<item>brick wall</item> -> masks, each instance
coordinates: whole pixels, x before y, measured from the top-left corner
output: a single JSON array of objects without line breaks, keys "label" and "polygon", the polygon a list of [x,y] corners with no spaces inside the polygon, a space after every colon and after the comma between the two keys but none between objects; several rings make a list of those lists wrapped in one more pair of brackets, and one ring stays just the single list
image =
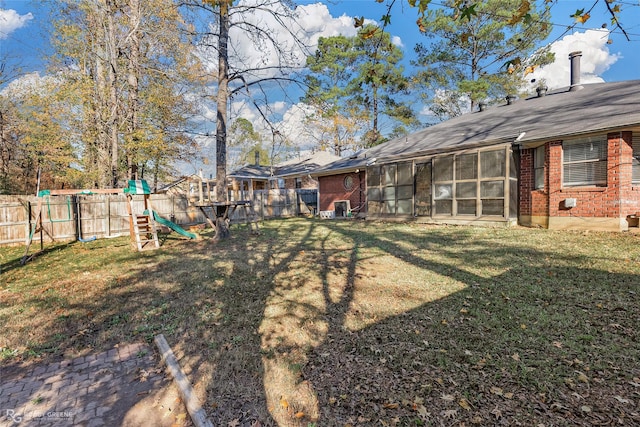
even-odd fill
[{"label": "brick wall", "polygon": [[534,149],[523,149],[520,153],[520,175],[518,184],[520,197],[519,199],[520,209],[520,215],[532,215],[532,192],[534,184]]},{"label": "brick wall", "polygon": [[[554,141],[546,143],[545,156],[544,189],[534,189],[534,149],[523,149],[521,153],[520,200],[520,214],[526,216],[551,217],[616,218],[625,218],[629,215],[640,211],[640,188],[633,188],[631,184],[632,132],[616,132],[607,134],[608,148],[607,187],[562,187],[562,141]],[[566,208],[563,201],[568,198],[576,198],[576,207]]]},{"label": "brick wall", "polygon": [[[618,201],[620,197],[619,169],[621,160],[619,147],[620,143],[619,134],[608,134],[607,187],[562,187],[562,142],[557,142],[550,145],[549,192],[549,216],[568,217],[572,216],[602,218],[611,218],[620,217],[620,207]],[[563,206],[566,198],[575,198],[577,202],[576,207],[568,209]]]},{"label": "brick wall", "polygon": [[561,142],[558,141],[545,144],[545,151],[544,184],[542,188],[538,189],[535,188],[534,155],[535,149],[523,149],[520,155],[521,167],[519,184],[520,194],[520,215],[527,215],[541,217],[547,217],[549,214],[549,190],[550,182],[556,183],[556,177],[552,180],[550,180],[549,167],[551,155],[557,156],[556,150],[549,147],[555,147],[559,144],[561,149]]},{"label": "brick wall", "polygon": [[[364,171],[360,171],[362,172],[319,177],[319,188],[320,202],[319,210],[323,211],[334,210],[333,202],[339,200],[349,200],[352,209],[356,208],[366,203],[366,180]],[[347,176],[353,177],[353,186],[351,190],[346,189],[344,183]],[[366,212],[366,207],[358,211],[359,212]]]}]

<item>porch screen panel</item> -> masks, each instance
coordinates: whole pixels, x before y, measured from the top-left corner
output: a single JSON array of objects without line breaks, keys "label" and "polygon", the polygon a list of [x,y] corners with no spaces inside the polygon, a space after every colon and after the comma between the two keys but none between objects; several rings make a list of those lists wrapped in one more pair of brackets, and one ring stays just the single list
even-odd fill
[{"label": "porch screen panel", "polygon": [[477,153],[468,154],[458,155],[456,158],[456,180],[475,180],[477,177]]},{"label": "porch screen panel", "polygon": [[432,196],[431,187],[431,179],[432,167],[431,163],[426,163],[422,164],[417,164],[415,174],[415,216],[431,216],[431,200]]},{"label": "porch screen panel", "polygon": [[453,215],[453,182],[454,156],[439,157],[433,160],[434,202],[434,215]]},{"label": "porch screen panel", "polygon": [[442,214],[453,215],[453,184],[435,184],[434,188],[435,192],[434,196],[435,206],[435,214]]},{"label": "porch screen panel", "polygon": [[638,133],[634,131],[632,139],[632,147],[633,151],[632,158],[632,182],[635,186],[640,184],[640,134],[636,134]]},{"label": "porch screen panel", "polygon": [[480,186],[482,213],[482,215],[495,215],[504,216],[504,199],[505,197],[504,180],[498,181],[485,181],[481,182]]},{"label": "porch screen panel", "polygon": [[468,182],[456,182],[456,195],[457,215],[476,215],[477,191],[477,181]]},{"label": "porch screen panel", "polygon": [[380,166],[375,165],[367,168],[367,211],[368,215],[375,217],[379,216],[382,210],[382,193],[380,185],[381,179],[381,170]]},{"label": "porch screen panel", "polygon": [[435,182],[448,181],[453,181],[453,156],[447,156],[434,159],[433,164],[433,179]]},{"label": "porch screen panel", "polygon": [[411,162],[406,162],[397,164],[397,194],[396,192],[397,200],[397,214],[402,215],[413,215],[413,177],[412,172],[413,166]]},{"label": "porch screen panel", "polygon": [[397,165],[395,164],[381,166],[381,174],[382,196],[383,201],[382,204],[382,213],[386,215],[395,215],[396,211],[396,179]]},{"label": "porch screen panel", "polygon": [[457,155],[455,163],[455,191],[456,207],[455,211],[457,215],[470,215],[475,216],[477,211],[477,203],[478,153],[465,154]]},{"label": "porch screen panel", "polygon": [[490,178],[505,177],[506,169],[506,154],[504,149],[493,151],[485,151],[480,153],[480,160],[481,178]]}]

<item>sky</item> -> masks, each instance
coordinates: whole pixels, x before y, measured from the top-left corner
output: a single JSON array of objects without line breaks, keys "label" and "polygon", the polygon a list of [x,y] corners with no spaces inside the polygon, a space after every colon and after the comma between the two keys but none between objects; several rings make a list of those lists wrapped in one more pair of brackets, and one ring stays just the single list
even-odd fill
[{"label": "sky", "polygon": [[[630,41],[618,30],[611,31],[602,28],[602,24],[611,22],[602,0],[591,11],[591,17],[586,23],[567,30],[576,21],[569,16],[581,9],[589,10],[595,1],[559,0],[552,7],[552,34],[540,45],[550,45],[557,57],[554,63],[537,70],[527,77],[539,81],[543,78],[550,89],[568,86],[570,77],[568,53],[578,50],[582,51],[581,66],[583,83],[640,79],[640,55],[636,54],[640,46],[640,0],[621,0],[623,29],[629,34]],[[0,0],[0,58],[7,55],[11,60],[20,62],[25,71],[37,71],[44,75],[42,56],[47,51],[46,32],[48,18],[44,0]],[[340,34],[351,36],[357,34],[353,24],[353,17],[365,17],[369,22],[378,23],[386,11],[386,2],[379,3],[375,0],[298,0],[301,19],[295,24],[300,37],[313,46],[321,36],[327,37]],[[413,47],[425,39],[416,26],[417,10],[408,6],[407,0],[397,0],[391,14],[391,23],[386,29],[391,35],[395,44],[403,48],[407,67],[414,54]],[[292,139],[301,140],[301,136],[295,134],[305,127],[300,124],[307,108],[293,97],[273,100],[272,109],[278,112],[280,122],[277,127]],[[232,116],[243,117],[256,122],[261,121],[258,112],[242,100],[231,106]],[[256,62],[275,60],[267,53],[258,51],[250,45],[249,40],[238,39],[237,47]],[[214,110],[203,110],[203,120],[208,120],[213,129]],[[292,67],[305,63],[303,53],[293,60]],[[421,121],[429,122],[428,109],[423,105]],[[287,38],[283,35],[275,34],[284,44]],[[201,144],[208,146],[212,141],[203,139]],[[432,0],[431,7],[437,7],[437,0]]]}]

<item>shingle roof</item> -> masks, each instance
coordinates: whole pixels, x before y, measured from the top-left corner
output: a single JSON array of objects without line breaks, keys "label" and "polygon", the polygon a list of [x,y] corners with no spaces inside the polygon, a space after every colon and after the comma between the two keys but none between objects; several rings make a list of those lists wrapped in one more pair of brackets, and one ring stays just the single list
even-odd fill
[{"label": "shingle roof", "polygon": [[228,174],[229,177],[234,178],[239,178],[262,179],[266,180],[272,176],[271,171],[271,167],[267,166],[253,165],[247,165],[243,167],[232,172]]},{"label": "shingle roof", "polygon": [[314,172],[314,175],[322,175],[361,168],[374,159],[379,163],[405,158],[428,155],[485,145],[513,142],[522,134],[518,142],[526,147],[533,147],[550,140],[631,127],[640,125],[640,80],[584,85],[583,89],[569,92],[568,88],[558,90],[541,97],[534,97],[518,100],[510,105],[502,105],[463,115],[429,127],[409,135],[393,139],[350,158],[344,158]]},{"label": "shingle roof", "polygon": [[321,151],[303,158],[292,159],[274,166],[275,167],[264,166],[248,165],[230,173],[228,177],[239,178],[263,179],[266,180],[272,177],[286,177],[306,175],[315,170],[339,159],[339,157],[327,152]]}]

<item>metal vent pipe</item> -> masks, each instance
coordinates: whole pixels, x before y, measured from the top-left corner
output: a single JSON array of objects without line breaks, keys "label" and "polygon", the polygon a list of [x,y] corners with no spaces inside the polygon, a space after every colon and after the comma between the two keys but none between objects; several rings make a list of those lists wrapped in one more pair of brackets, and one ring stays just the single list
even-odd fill
[{"label": "metal vent pipe", "polygon": [[583,87],[580,82],[580,59],[582,55],[581,51],[570,52],[569,56],[571,69],[570,82],[570,91],[574,91],[582,89]]}]

